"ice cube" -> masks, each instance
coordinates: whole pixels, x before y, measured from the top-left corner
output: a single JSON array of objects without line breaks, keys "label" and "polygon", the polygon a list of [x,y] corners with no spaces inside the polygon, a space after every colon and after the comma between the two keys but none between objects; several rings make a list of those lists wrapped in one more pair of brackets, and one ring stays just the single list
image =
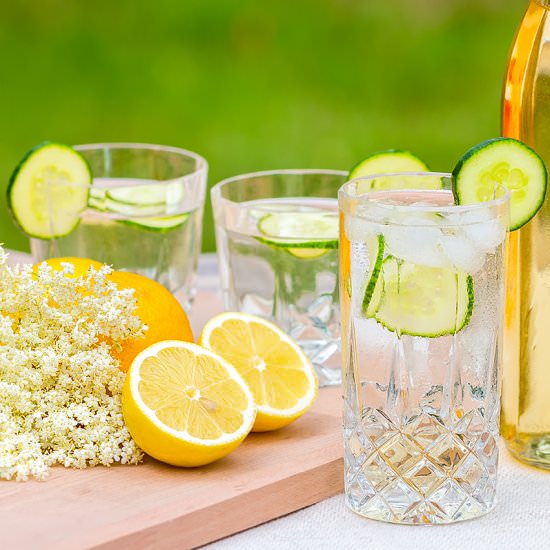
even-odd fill
[{"label": "ice cube", "polygon": [[491,252],[499,246],[504,241],[506,234],[506,228],[499,219],[493,219],[485,222],[466,225],[464,225],[463,230],[468,239],[481,251],[484,253]]},{"label": "ice cube", "polygon": [[470,239],[461,231],[455,231],[454,233],[446,234],[442,233],[440,240],[440,248],[448,259],[453,268],[470,273],[474,273],[483,267],[485,260],[485,255],[479,248],[474,245]]},{"label": "ice cube", "polygon": [[413,217],[409,216],[403,219],[403,225],[397,225],[385,226],[383,232],[388,253],[406,261],[431,267],[451,267],[448,259],[439,245],[442,233],[436,222],[425,217],[417,216]]},{"label": "ice cube", "polygon": [[474,245],[485,253],[493,251],[504,241],[507,230],[504,220],[494,217],[493,213],[487,209],[479,208],[470,211],[447,215],[447,219],[461,228]]},{"label": "ice cube", "polygon": [[392,255],[402,260],[431,267],[452,268],[472,274],[480,270],[484,265],[487,253],[493,252],[503,242],[506,235],[506,228],[501,219],[491,218],[491,213],[480,209],[471,212],[449,213],[444,218],[431,212],[417,213],[404,212],[397,220],[392,214],[392,221],[397,223],[386,224],[359,219],[350,219],[346,225],[346,230],[351,240],[365,242],[379,234],[383,234],[385,241],[385,255]]}]

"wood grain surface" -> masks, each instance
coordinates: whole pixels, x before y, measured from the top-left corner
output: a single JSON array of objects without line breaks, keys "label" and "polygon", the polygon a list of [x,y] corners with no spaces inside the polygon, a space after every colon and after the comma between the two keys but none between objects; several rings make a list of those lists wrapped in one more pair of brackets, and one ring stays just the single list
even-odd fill
[{"label": "wood grain surface", "polygon": [[[318,400],[309,412],[287,428],[271,433],[251,434],[237,450],[227,457],[209,466],[193,469],[175,468],[148,458],[139,466],[96,467],[85,470],[72,470],[56,467],[46,482],[0,482],[0,550],[33,550],[38,549],[72,550],[84,548],[119,549],[183,549],[196,547],[289,513],[341,492],[343,487],[340,389],[320,389]],[[197,334],[209,317],[222,309],[216,281],[205,276],[199,282],[199,292],[194,306],[193,325]]]}]

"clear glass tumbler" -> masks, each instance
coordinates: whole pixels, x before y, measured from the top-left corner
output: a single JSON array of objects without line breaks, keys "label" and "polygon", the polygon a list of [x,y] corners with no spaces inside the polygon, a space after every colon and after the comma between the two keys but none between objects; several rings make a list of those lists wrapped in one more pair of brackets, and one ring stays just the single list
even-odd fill
[{"label": "clear glass tumbler", "polygon": [[314,365],[321,386],[339,384],[341,380],[340,355],[340,324],[338,290],[338,216],[337,193],[340,186],[345,182],[347,173],[333,170],[281,170],[242,175],[222,181],[212,188],[212,193],[217,243],[225,305],[228,310],[235,310],[258,315],[275,322],[302,346]]},{"label": "clear glass tumbler", "polygon": [[504,259],[508,220],[508,195],[503,190],[494,201],[465,206],[454,206],[449,174],[395,174],[359,179],[346,183],[338,193],[342,227],[340,236],[344,413],[345,488],[347,504],[355,512],[368,518],[404,524],[440,524],[475,518],[494,508],[497,477],[501,338],[504,304]]},{"label": "clear glass tumbler", "polygon": [[[64,212],[50,217],[51,233],[57,235],[56,226],[62,217],[72,216],[77,221],[70,233],[51,239],[31,238],[31,249],[34,262],[53,257],[84,257],[111,264],[117,269],[135,272],[156,280],[173,292],[189,312],[195,292],[194,282],[202,236],[202,221],[207,179],[207,162],[199,155],[179,148],[141,144],[112,143],[74,146],[89,163],[93,177],[92,184],[78,183],[63,183],[69,193],[72,186],[87,188],[88,198],[86,207],[78,212]],[[45,191],[49,203],[55,199],[55,193],[59,193],[59,184],[50,190],[46,181]]]}]

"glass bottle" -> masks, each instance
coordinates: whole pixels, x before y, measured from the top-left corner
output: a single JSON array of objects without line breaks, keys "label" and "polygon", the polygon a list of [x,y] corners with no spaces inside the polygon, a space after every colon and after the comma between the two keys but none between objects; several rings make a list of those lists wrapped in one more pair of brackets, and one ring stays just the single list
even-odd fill
[{"label": "glass bottle", "polygon": [[[510,234],[508,262],[506,316],[501,431],[508,448],[515,457],[534,466],[550,469],[550,192],[540,212],[520,230]],[[502,122],[504,135],[520,139],[533,147],[550,167],[550,0],[531,0],[528,9],[516,34],[508,65],[503,96]]]}]

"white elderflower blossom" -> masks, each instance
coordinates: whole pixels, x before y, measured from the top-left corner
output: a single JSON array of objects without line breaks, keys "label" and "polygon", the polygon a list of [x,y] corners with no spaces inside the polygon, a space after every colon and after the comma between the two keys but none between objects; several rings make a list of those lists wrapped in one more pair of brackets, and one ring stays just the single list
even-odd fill
[{"label": "white elderflower blossom", "polygon": [[69,467],[83,468],[87,466],[138,463],[143,456],[124,425],[121,406],[121,393],[125,375],[118,367],[118,361],[110,355],[110,345],[119,345],[122,340],[141,336],[146,328],[135,314],[136,305],[132,290],[120,290],[105,277],[112,271],[106,266],[97,271],[91,268],[87,276],[76,278],[65,277],[74,273],[74,266],[64,263],[62,271],[55,271],[43,263],[35,273],[30,265],[8,266],[5,251],[0,246],[0,478],[22,480],[32,477],[43,479],[47,476],[49,467],[57,463]]}]

